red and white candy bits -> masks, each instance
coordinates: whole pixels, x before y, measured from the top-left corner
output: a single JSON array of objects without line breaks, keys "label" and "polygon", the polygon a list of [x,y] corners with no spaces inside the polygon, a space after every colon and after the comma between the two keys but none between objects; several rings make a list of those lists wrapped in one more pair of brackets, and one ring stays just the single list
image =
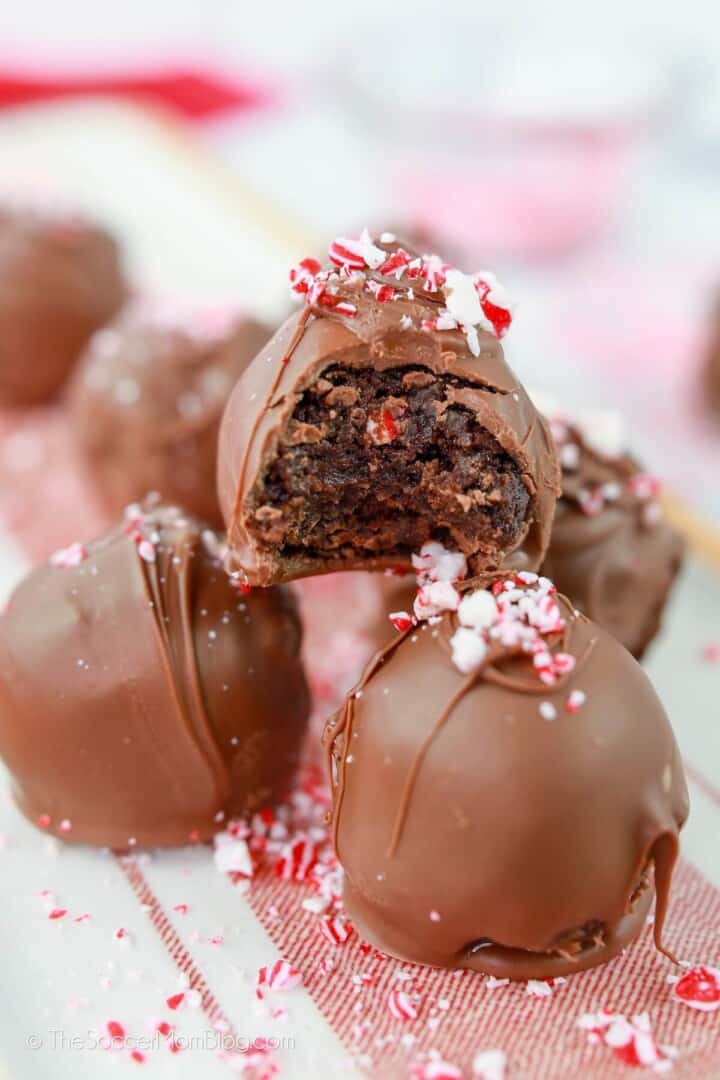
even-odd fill
[{"label": "red and white candy bits", "polygon": [[673,998],[689,1007],[701,1011],[714,1011],[720,1008],[720,969],[701,965],[688,970],[673,986]]},{"label": "red and white candy bits", "polygon": [[423,1064],[417,1063],[411,1066],[409,1076],[409,1080],[463,1080],[463,1074],[460,1068],[450,1063],[438,1059]]},{"label": "red and white candy bits", "polygon": [[319,929],[323,936],[331,943],[335,945],[342,945],[348,940],[352,933],[352,927],[339,915],[325,916],[319,921]]},{"label": "red and white candy bits", "polygon": [[318,849],[316,844],[306,837],[300,836],[285,846],[275,868],[276,875],[283,880],[301,882],[307,880],[318,859]]},{"label": "red and white candy bits", "polygon": [[274,964],[261,967],[257,972],[255,988],[255,995],[261,1001],[269,991],[280,991],[289,990],[301,985],[303,981],[303,976],[300,970],[284,960],[277,960]]},{"label": "red and white candy bits", "polygon": [[392,1016],[399,1020],[413,1020],[417,1018],[418,1014],[418,1010],[409,995],[404,991],[394,987],[390,992],[387,1001],[387,1006]]},{"label": "red and white candy bits", "polygon": [[49,561],[55,567],[65,569],[73,568],[79,565],[87,558],[88,554],[87,550],[83,544],[79,542],[74,542],[67,547],[59,550],[52,554]]},{"label": "red and white candy bits", "polygon": [[[289,276],[292,291],[305,297],[307,303],[328,308],[351,318],[357,314],[357,307],[341,297],[339,290],[347,281],[360,282],[364,290],[381,304],[400,299],[412,300],[418,287],[430,294],[442,294],[445,303],[435,318],[423,320],[422,329],[429,331],[460,330],[465,336],[472,354],[478,357],[480,350],[478,330],[483,330],[501,338],[511,326],[513,306],[505,290],[491,272],[483,271],[471,276],[452,267],[435,254],[412,255],[400,247],[390,254],[377,246],[366,228],[358,238],[339,237],[332,241],[327,251],[332,269],[323,269],[314,258],[305,258],[290,269]],[[393,278],[395,285],[377,280],[372,274]],[[412,319],[409,326],[402,315],[401,325],[404,330],[412,327]]]},{"label": "red and white candy bits", "polygon": [[506,1054],[501,1049],[491,1049],[478,1052],[473,1061],[473,1074],[474,1080],[504,1080],[506,1074],[507,1062]]},{"label": "red and white candy bits", "polygon": [[649,1015],[644,1013],[630,1019],[621,1014],[603,1010],[596,1014],[584,1014],[578,1021],[578,1026],[587,1032],[588,1041],[595,1044],[602,1044],[610,1048],[618,1059],[628,1065],[651,1068],[658,1072],[668,1072],[672,1067],[672,1060],[676,1055],[676,1051],[673,1047],[660,1046],[656,1041],[652,1031]]}]

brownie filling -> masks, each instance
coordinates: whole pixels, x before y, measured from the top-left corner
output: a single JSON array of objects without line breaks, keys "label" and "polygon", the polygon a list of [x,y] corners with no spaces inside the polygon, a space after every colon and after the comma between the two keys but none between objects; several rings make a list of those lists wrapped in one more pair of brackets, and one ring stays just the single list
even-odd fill
[{"label": "brownie filling", "polygon": [[276,456],[252,491],[250,530],[259,542],[289,559],[297,555],[340,562],[382,556],[406,557],[430,538],[481,559],[483,565],[497,565],[506,551],[513,549],[523,530],[530,498],[517,465],[467,408],[451,400],[457,390],[473,388],[471,383],[449,376],[438,376],[423,368],[399,368],[382,371],[330,368],[301,396],[282,435]]}]

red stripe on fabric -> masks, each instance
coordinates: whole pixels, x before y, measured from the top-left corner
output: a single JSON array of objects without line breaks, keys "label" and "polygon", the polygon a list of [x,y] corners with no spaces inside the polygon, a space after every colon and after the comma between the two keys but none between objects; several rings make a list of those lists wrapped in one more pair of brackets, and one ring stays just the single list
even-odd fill
[{"label": "red stripe on fabric", "polygon": [[[325,946],[317,930],[317,917],[301,908],[301,900],[312,893],[302,885],[279,883],[262,869],[248,896],[249,903],[283,957],[303,971],[308,992],[361,1069],[388,1080],[406,1077],[410,1063],[433,1050],[471,1076],[473,1056],[482,1049],[501,1048],[508,1054],[509,1075],[529,1080],[621,1080],[628,1070],[605,1046],[592,1046],[576,1023],[581,1015],[606,1006],[632,1016],[648,1010],[658,1043],[678,1046],[680,1053],[671,1075],[677,1080],[698,1080],[720,1072],[720,1049],[717,1038],[717,1015],[694,1012],[673,1000],[668,976],[677,970],[654,949],[650,924],[633,947],[607,965],[572,977],[545,999],[532,999],[522,983],[489,990],[481,976],[426,969],[365,953],[356,934],[342,947]],[[720,964],[720,892],[693,867],[682,860],[677,872],[666,936],[668,947],[690,963]],[[420,994],[419,1017],[414,1021],[396,1021],[387,1008],[387,996],[394,985]],[[351,977],[370,971],[377,975],[377,984],[357,990]],[[319,959],[329,953],[338,964],[331,976],[318,972]],[[272,903],[284,914],[281,922],[267,916]],[[406,971],[413,977],[402,983],[396,977]],[[448,1010],[437,1009],[437,1001],[446,999]],[[402,1037],[411,1036],[415,1042],[407,1046]]]},{"label": "red stripe on fabric", "polygon": [[144,907],[152,925],[157,932],[171,959],[179,971],[187,976],[190,989],[199,991],[202,1009],[212,1024],[220,1024],[233,1042],[239,1043],[229,1020],[192,956],[175,930],[167,914],[150,887],[136,860],[131,857],[117,855],[116,860],[137,898]]}]

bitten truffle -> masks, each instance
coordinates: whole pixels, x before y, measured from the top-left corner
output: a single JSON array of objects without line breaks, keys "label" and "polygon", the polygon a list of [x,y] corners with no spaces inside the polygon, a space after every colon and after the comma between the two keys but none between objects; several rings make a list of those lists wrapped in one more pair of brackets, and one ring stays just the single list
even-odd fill
[{"label": "bitten truffle", "polygon": [[365,233],[359,240],[337,240],[329,247],[331,270],[308,258],[291,271],[292,288],[306,299],[303,309],[287,321],[241,377],[228,402],[221,428],[218,473],[219,498],[227,527],[232,567],[251,584],[259,585],[337,570],[382,568],[401,564],[429,538],[463,550],[473,574],[514,561],[536,569],[546,549],[559,480],[554,449],[545,425],[505,361],[499,339],[511,323],[510,302],[492,274],[465,275],[433,255],[415,256],[386,238],[376,243]]},{"label": "bitten truffle", "polygon": [[596,411],[570,418],[549,401],[539,407],[547,408],[562,467],[562,496],[557,504],[550,545],[542,569],[582,612],[614,636],[639,660],[660,629],[663,611],[684,558],[685,542],[665,521],[658,501],[661,484],[627,453],[621,417],[615,412]]},{"label": "bitten truffle", "polygon": [[523,572],[460,596],[447,581],[429,581],[426,599],[434,598],[438,620],[409,628],[369,664],[359,686],[324,732],[333,797],[331,818],[336,853],[344,868],[344,901],[348,914],[367,941],[400,959],[447,968],[469,968],[499,977],[543,979],[579,971],[610,959],[643,930],[655,889],[655,941],[660,949],[679,832],[687,816],[688,798],[678,748],[662,706],[642,669],[612,637],[583,617],[545,579]]},{"label": "bitten truffle", "polygon": [[76,216],[0,206],[0,405],[21,406],[39,404],[53,397],[62,387],[91,335],[120,309],[128,294],[116,241],[103,229]]},{"label": "bitten truffle", "polygon": [[94,543],[72,545],[32,572],[17,589],[0,621],[0,752],[11,774],[14,799],[27,818],[65,840],[114,847],[176,845],[208,838],[228,819],[284,797],[290,784],[308,718],[309,696],[300,656],[301,626],[291,594],[281,587],[245,595],[225,574],[217,535],[176,508],[129,508],[121,525]]},{"label": "bitten truffle", "polygon": [[156,491],[164,501],[178,504],[215,527],[223,527],[215,489],[218,433],[223,407],[240,374],[272,333],[262,324],[229,312],[198,311],[185,313],[160,305],[139,304],[93,336],[74,379],[69,398],[71,426],[78,450],[95,485],[96,496],[111,517],[117,516],[127,504]]}]

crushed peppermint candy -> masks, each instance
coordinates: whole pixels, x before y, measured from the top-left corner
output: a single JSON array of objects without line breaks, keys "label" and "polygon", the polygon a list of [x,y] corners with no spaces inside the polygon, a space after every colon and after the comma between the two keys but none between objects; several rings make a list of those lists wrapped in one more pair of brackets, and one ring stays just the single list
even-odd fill
[{"label": "crushed peppermint candy", "polygon": [[701,1011],[714,1011],[720,1009],[720,969],[701,965],[693,968],[681,976],[673,986],[673,998],[693,1009]]},{"label": "crushed peppermint candy", "polygon": [[412,555],[412,563],[415,573],[418,586],[424,585],[440,581],[445,582],[456,583],[464,578],[467,573],[467,563],[464,555],[447,549],[440,543],[433,541],[428,541],[422,547],[419,555]]},{"label": "crushed peppermint candy", "polygon": [[463,1074],[461,1069],[450,1063],[438,1059],[422,1064],[417,1062],[410,1067],[409,1080],[463,1080]]},{"label": "crushed peppermint candy", "polygon": [[[358,238],[338,237],[330,243],[328,253],[331,268],[325,270],[314,258],[305,258],[290,269],[289,276],[291,291],[306,298],[306,302],[351,317],[357,315],[357,307],[342,298],[339,289],[348,282],[357,283],[380,303],[388,303],[398,299],[413,300],[416,295],[413,286],[416,282],[429,294],[441,294],[445,304],[434,318],[422,320],[422,328],[431,331],[462,330],[471,353],[476,356],[480,355],[479,329],[501,338],[511,326],[513,306],[506,292],[492,273],[484,270],[472,276],[452,267],[435,254],[412,255],[401,247],[389,253],[377,246],[366,228]],[[375,279],[372,273],[395,280],[395,285]],[[383,239],[390,234],[383,233],[379,242],[391,245],[395,241]],[[405,313],[400,326],[407,328]]]},{"label": "crushed peppermint candy", "polygon": [[333,916],[325,916],[320,920],[319,927],[321,933],[329,942],[335,945],[342,945],[348,940],[352,933],[352,928],[346,920],[338,915]]},{"label": "crushed peppermint candy", "polygon": [[573,689],[569,695],[565,707],[566,712],[573,714],[577,714],[585,703],[587,699],[587,696],[585,692],[579,689]]},{"label": "crushed peppermint candy", "polygon": [[506,1054],[500,1048],[481,1051],[474,1056],[472,1069],[474,1080],[504,1080],[506,1074],[507,1062]]},{"label": "crushed peppermint candy", "polygon": [[253,877],[253,863],[247,841],[243,838],[238,837],[229,830],[215,835],[214,840],[214,862],[217,869],[223,873],[238,873],[248,877]]},{"label": "crushed peppermint candy", "polygon": [[[418,588],[413,607],[413,623],[405,612],[390,615],[398,629],[405,630],[416,622],[431,621],[448,612],[456,612],[458,625],[450,641],[453,664],[464,674],[470,674],[485,664],[494,644],[528,654],[541,684],[551,687],[574,671],[576,664],[575,657],[561,649],[554,650],[549,638],[562,632],[566,625],[557,598],[557,591],[550,579],[524,570],[495,582],[490,589],[480,588],[462,594],[457,586],[468,571],[463,554],[449,551],[435,541],[424,545],[419,555],[412,556]],[[558,709],[550,702],[542,702],[539,707],[540,715],[548,721],[556,718]],[[571,693],[566,707],[569,712],[576,711],[585,701],[584,692]]]},{"label": "crushed peppermint candy", "polygon": [[58,568],[67,569],[76,567],[82,563],[88,556],[88,550],[81,542],[74,542],[67,547],[58,550],[51,555],[49,561],[51,565]]},{"label": "crushed peppermint candy", "polygon": [[644,1013],[629,1019],[622,1014],[614,1013],[604,1009],[595,1014],[585,1014],[578,1019],[578,1026],[587,1032],[588,1041],[593,1044],[601,1044],[611,1048],[616,1057],[625,1064],[640,1067],[647,1067],[659,1072],[668,1072],[672,1067],[672,1060],[677,1054],[676,1048],[661,1046],[657,1043],[652,1031],[649,1015]]},{"label": "crushed peppermint candy", "polygon": [[274,964],[261,967],[257,972],[255,986],[255,995],[261,1001],[268,991],[280,991],[292,989],[301,985],[303,981],[303,976],[300,970],[284,960],[277,960]]},{"label": "crushed peppermint candy", "polygon": [[555,987],[565,984],[568,980],[563,977],[540,980],[531,979],[526,982],[526,992],[529,996],[537,998],[546,998],[551,996]]},{"label": "crushed peppermint candy", "polygon": [[316,844],[307,837],[300,836],[289,844],[285,846],[275,867],[276,875],[283,880],[301,882],[306,880],[316,863],[318,856],[318,850]]},{"label": "crushed peppermint candy", "polygon": [[[546,578],[527,572],[522,572],[502,581],[497,581],[490,591],[480,590],[484,597],[480,600],[475,592],[465,595],[462,600],[463,610],[458,609],[459,626],[450,641],[454,663],[459,670],[466,674],[481,666],[494,645],[526,653],[532,657],[533,666],[540,681],[547,686],[552,686],[575,669],[575,657],[562,651],[553,652],[548,638],[563,631],[566,622],[561,614],[554,585]],[[557,711],[551,702],[543,702],[538,710],[545,719],[554,719]],[[456,610],[449,603],[446,610]]]},{"label": "crushed peppermint candy", "polygon": [[390,1012],[395,1019],[404,1020],[412,1020],[417,1018],[418,1014],[418,1009],[410,997],[405,991],[393,987],[388,995],[387,1006]]},{"label": "crushed peppermint candy", "polygon": [[409,629],[414,625],[416,621],[413,615],[403,611],[391,612],[388,617],[393,626],[400,632],[403,632]]}]

